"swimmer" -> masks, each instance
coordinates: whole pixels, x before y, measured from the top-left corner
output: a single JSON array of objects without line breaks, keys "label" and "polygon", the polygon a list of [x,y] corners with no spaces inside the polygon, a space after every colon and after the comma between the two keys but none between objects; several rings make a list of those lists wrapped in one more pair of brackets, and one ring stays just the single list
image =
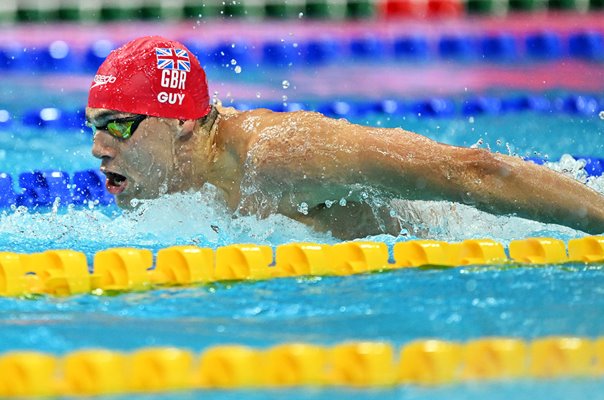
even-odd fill
[{"label": "swimmer", "polygon": [[205,73],[196,57],[180,43],[156,36],[138,38],[111,53],[100,67],[90,87],[86,118],[94,133],[92,154],[101,160],[101,170],[106,176],[106,187],[121,208],[130,208],[132,199],[152,199],[164,194],[200,190],[205,183],[215,186],[222,194],[228,207],[236,214],[266,216],[271,213],[278,213],[344,239],[386,233],[398,235],[404,222],[394,216],[388,203],[394,199],[417,200],[440,200],[470,204],[481,210],[500,215],[514,215],[547,223],[561,224],[593,234],[604,233],[604,196],[571,178],[521,159],[480,149],[446,145],[404,130],[367,127],[329,118],[315,112],[278,112],[262,109],[241,112],[210,101]]}]

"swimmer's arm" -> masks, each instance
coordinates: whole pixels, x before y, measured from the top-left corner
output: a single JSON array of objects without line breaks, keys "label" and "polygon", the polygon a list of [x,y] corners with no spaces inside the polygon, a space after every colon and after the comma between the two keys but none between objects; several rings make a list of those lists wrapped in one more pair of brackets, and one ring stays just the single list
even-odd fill
[{"label": "swimmer's arm", "polygon": [[380,139],[369,137],[364,141],[362,160],[377,168],[368,174],[390,193],[412,199],[441,199],[471,204],[480,209],[497,214],[511,214],[547,223],[557,223],[594,234],[604,232],[604,196],[573,179],[541,166],[513,157],[484,150],[444,145],[408,132],[403,133],[406,140],[393,141],[391,132],[383,131],[384,137]]},{"label": "swimmer's arm", "polygon": [[315,113],[299,113],[294,115],[295,128],[288,122],[289,131],[286,140],[266,141],[267,145],[259,154],[258,170],[273,183],[271,190],[286,194],[283,208],[305,203],[311,208],[328,200],[335,201],[343,198],[354,201],[362,201],[363,194],[374,195],[364,189],[375,188],[388,197],[415,200],[444,200],[465,203],[495,214],[511,214],[548,223],[557,223],[592,233],[604,233],[604,197],[581,183],[546,168],[518,158],[490,152],[486,150],[445,145],[416,134],[399,129],[378,129],[332,120]]}]

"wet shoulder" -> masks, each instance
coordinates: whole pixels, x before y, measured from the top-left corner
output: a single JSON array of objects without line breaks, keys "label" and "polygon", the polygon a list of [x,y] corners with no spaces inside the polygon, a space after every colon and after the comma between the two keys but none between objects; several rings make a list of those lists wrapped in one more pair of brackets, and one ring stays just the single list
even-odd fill
[{"label": "wet shoulder", "polygon": [[220,113],[223,120],[223,124],[232,131],[240,131],[251,135],[258,132],[258,130],[267,124],[267,120],[270,120],[272,112],[266,109],[257,109],[246,111],[238,111],[233,108],[221,108]]},{"label": "wet shoulder", "polygon": [[320,113],[307,111],[281,112],[276,112],[266,109],[259,109],[229,113],[224,115],[226,121],[231,128],[239,129],[250,135],[260,134],[277,135],[284,133],[292,134],[298,132],[303,133],[320,132],[325,133],[334,132],[351,124],[345,120],[337,120],[326,117]]}]

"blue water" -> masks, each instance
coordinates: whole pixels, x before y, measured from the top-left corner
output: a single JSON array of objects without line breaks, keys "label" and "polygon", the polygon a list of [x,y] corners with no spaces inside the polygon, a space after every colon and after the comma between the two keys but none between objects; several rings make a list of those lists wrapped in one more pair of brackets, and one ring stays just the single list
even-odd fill
[{"label": "blue water", "polygon": [[[285,342],[298,341],[329,345],[348,340],[386,340],[398,346],[422,337],[461,341],[491,335],[520,337],[528,340],[548,335],[578,335],[596,338],[604,332],[604,322],[600,317],[604,308],[604,275],[600,266],[575,265],[513,268],[473,267],[444,270],[411,269],[347,277],[290,279],[157,290],[152,292],[122,294],[115,297],[87,295],[66,298],[44,297],[29,299],[0,298],[0,350],[31,349],[59,354],[90,346],[129,351],[145,346],[177,346],[198,352],[215,344],[238,343],[263,347]],[[210,186],[196,194],[178,195],[149,202],[133,213],[123,213],[116,208],[70,209],[32,213],[25,210],[4,210],[0,216],[0,251],[34,252],[52,248],[70,248],[85,252],[91,263],[94,252],[110,247],[127,246],[157,249],[177,244],[193,244],[212,247],[234,243],[249,242],[274,245],[295,241],[337,242],[333,238],[276,215],[262,221],[252,217],[233,219]],[[563,153],[604,156],[604,123],[596,117],[523,113],[489,117],[432,119],[374,114],[350,119],[354,122],[377,126],[402,127],[450,144],[485,147],[508,154],[547,156],[556,161]],[[517,382],[455,385],[429,389],[406,387],[384,390],[318,389],[202,393],[207,398],[372,398],[439,399],[490,398],[596,398],[604,389],[602,382],[588,379],[545,382],[527,379]],[[90,154],[91,136],[86,131],[37,129],[16,124],[11,130],[0,132],[0,170],[13,174],[35,169],[79,170],[98,167],[98,162]],[[435,224],[441,227],[428,235],[443,240],[459,240],[471,237],[492,237],[504,243],[529,236],[551,236],[567,240],[584,234],[554,225],[546,225],[511,217],[494,217],[462,207],[452,215],[442,203],[443,215]],[[84,91],[67,90],[66,99],[48,90],[17,92],[15,80],[0,80],[0,92],[16,98],[13,103],[2,100],[0,107],[10,107],[17,114],[33,106],[73,107],[86,100]],[[198,398],[199,392],[184,392],[177,395],[142,396],[138,398]],[[410,237],[381,236],[369,238],[391,244]],[[221,227],[216,233],[211,224]]]},{"label": "blue water", "polygon": [[199,398],[210,399],[232,400],[244,398],[250,400],[263,399],[276,399],[291,398],[307,400],[326,399],[356,399],[363,400],[374,399],[427,400],[457,399],[496,400],[507,400],[511,398],[519,400],[532,400],[537,399],[560,400],[587,398],[596,400],[604,398],[601,392],[601,383],[595,380],[583,379],[574,380],[544,381],[522,381],[512,384],[499,382],[495,383],[463,384],[435,388],[403,387],[392,389],[370,389],[364,390],[342,389],[308,389],[284,390],[234,391],[187,392],[167,395],[153,395],[137,396],[141,399],[195,399]]},{"label": "blue water", "polygon": [[601,267],[557,266],[551,267],[504,269],[489,267],[458,268],[446,270],[407,269],[359,276],[288,279],[250,283],[219,284],[182,289],[166,289],[120,295],[115,297],[87,295],[66,298],[18,299],[0,299],[3,338],[0,351],[18,348],[30,348],[62,354],[83,347],[99,346],[128,351],[141,346],[175,346],[197,351],[213,345],[228,343],[243,343],[258,347],[266,347],[285,342],[298,341],[329,345],[348,340],[384,340],[398,346],[418,338],[437,338],[460,341],[487,336],[513,336],[528,340],[549,335],[576,335],[596,337],[604,330],[604,321],[595,314],[604,307],[604,275]]}]

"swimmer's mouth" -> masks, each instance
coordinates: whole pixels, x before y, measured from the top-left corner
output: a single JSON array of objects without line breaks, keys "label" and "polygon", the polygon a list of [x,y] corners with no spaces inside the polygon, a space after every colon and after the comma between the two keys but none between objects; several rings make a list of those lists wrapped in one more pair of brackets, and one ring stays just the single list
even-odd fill
[{"label": "swimmer's mouth", "polygon": [[111,194],[116,195],[120,194],[126,189],[127,183],[127,179],[125,176],[115,173],[107,171],[103,171],[106,176],[106,182],[105,184],[107,189]]}]

